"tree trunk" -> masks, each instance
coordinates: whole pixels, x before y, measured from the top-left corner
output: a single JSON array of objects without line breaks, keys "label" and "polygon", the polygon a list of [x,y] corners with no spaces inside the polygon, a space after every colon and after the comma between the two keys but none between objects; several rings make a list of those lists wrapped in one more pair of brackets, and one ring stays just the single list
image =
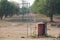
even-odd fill
[{"label": "tree trunk", "polygon": [[50,22],[54,22],[53,19],[53,12],[50,16]]},{"label": "tree trunk", "polygon": [[1,21],[3,18],[3,16],[1,14],[0,17]]},{"label": "tree trunk", "polygon": [[3,17],[0,17],[1,21]]}]

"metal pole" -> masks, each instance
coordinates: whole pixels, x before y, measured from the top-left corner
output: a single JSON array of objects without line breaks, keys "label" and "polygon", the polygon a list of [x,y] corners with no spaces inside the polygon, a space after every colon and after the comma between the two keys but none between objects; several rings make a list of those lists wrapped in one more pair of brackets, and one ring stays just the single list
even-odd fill
[{"label": "metal pole", "polygon": [[[29,26],[28,25],[29,23],[27,23],[27,37],[28,39],[29,33],[28,34],[29,31]],[[29,7],[29,3],[27,3],[27,7]],[[27,20],[27,22],[30,21],[28,20],[29,18]],[[28,11],[25,12],[28,13]],[[28,14],[27,15],[28,17]]]},{"label": "metal pole", "polygon": [[26,4],[24,0],[22,0],[22,12],[23,10],[22,14],[23,12],[22,17],[22,23],[24,20],[24,13],[25,9],[24,11],[25,5]]},{"label": "metal pole", "polygon": [[[24,1],[26,0],[22,0],[22,8],[24,8],[29,7],[30,3],[26,2]],[[22,19],[24,22],[24,10],[26,14],[27,12],[28,14],[28,11],[23,9],[23,14]],[[28,36],[28,30],[29,32],[28,28],[28,22],[27,24],[27,38]],[[27,22],[29,21],[27,18]],[[27,16],[28,16],[28,15],[27,14]]]}]

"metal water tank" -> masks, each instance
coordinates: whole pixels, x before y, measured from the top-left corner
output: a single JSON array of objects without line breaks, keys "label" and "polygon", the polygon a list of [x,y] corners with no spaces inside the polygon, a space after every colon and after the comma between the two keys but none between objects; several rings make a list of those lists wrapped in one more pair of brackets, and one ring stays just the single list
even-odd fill
[{"label": "metal water tank", "polygon": [[38,23],[38,36],[43,35],[47,34],[46,33],[46,23],[40,22],[42,23]]}]

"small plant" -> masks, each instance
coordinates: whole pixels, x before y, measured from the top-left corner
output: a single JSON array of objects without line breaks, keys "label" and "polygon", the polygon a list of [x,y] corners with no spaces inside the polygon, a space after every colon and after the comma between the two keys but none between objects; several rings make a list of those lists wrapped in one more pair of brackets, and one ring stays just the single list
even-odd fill
[{"label": "small plant", "polygon": [[36,34],[32,34],[31,36],[32,38],[36,38]]}]

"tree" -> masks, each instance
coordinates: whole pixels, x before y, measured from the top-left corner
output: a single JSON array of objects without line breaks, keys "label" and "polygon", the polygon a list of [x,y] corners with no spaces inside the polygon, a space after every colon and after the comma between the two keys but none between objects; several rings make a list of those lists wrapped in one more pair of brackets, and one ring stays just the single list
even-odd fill
[{"label": "tree", "polygon": [[29,13],[30,9],[29,11],[29,8],[25,7],[21,7],[23,8],[20,8],[20,14],[26,15],[24,14]]},{"label": "tree", "polygon": [[4,15],[6,19],[7,16],[13,16],[13,15],[18,13],[20,8],[18,4],[17,6],[17,3],[6,1],[8,0],[1,0],[0,3],[0,18],[2,19]]},{"label": "tree", "polygon": [[60,10],[59,12],[60,8],[60,0],[35,0],[34,4],[31,6],[31,9],[36,12],[39,13],[45,14],[45,15],[49,17],[51,22],[53,22],[53,15],[58,14],[60,14]]}]

